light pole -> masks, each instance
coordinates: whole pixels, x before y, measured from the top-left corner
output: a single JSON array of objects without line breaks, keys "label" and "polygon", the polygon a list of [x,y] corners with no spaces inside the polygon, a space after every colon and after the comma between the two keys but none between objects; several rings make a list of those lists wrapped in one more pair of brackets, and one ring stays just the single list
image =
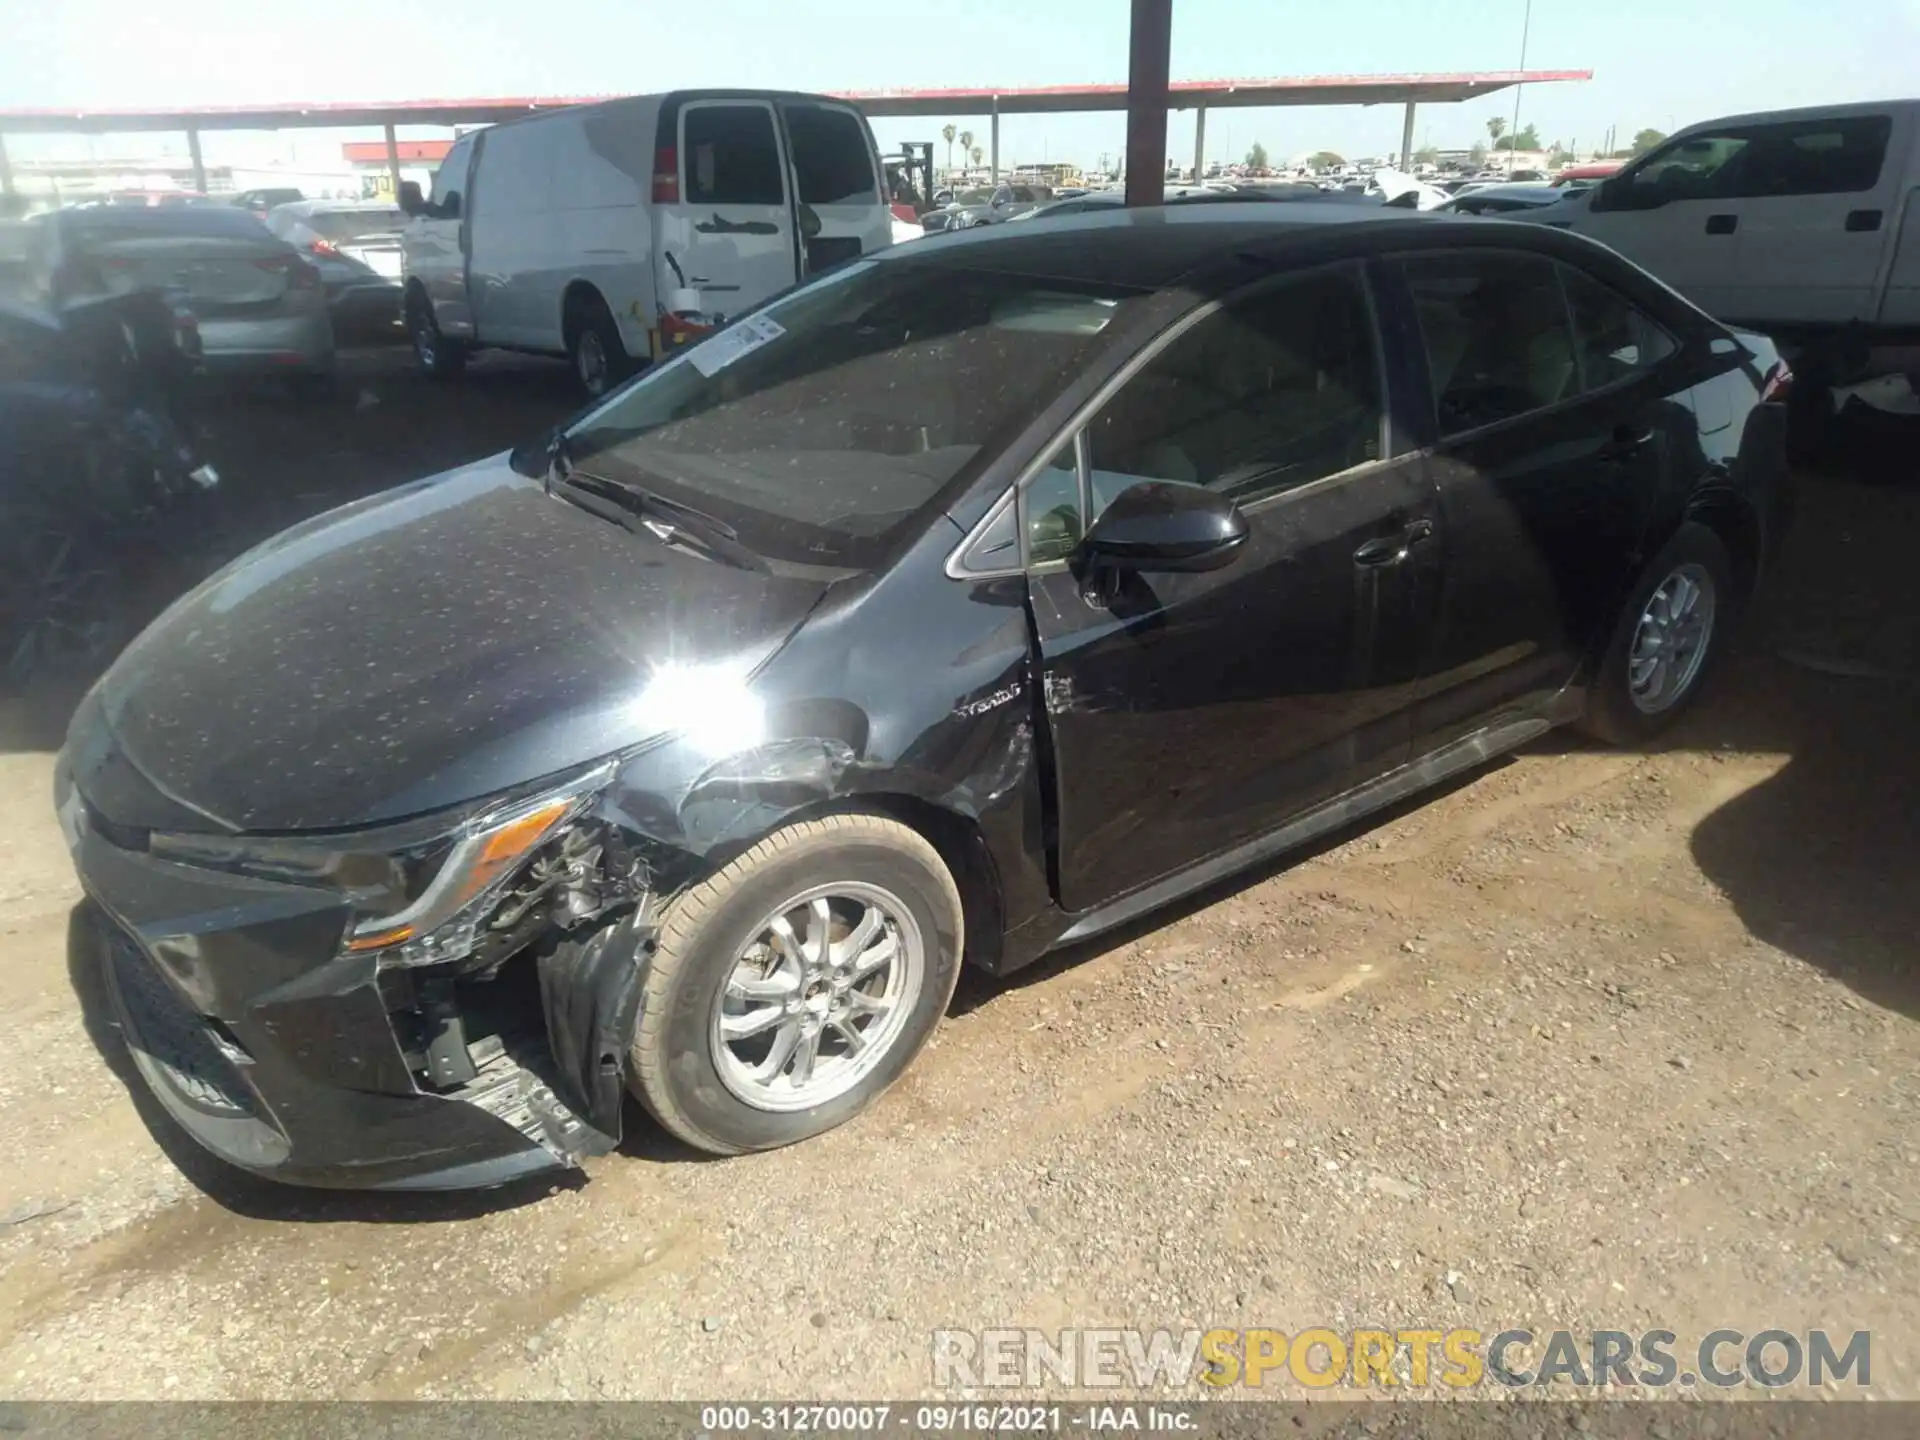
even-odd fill
[{"label": "light pole", "polygon": [[[1509,136],[1509,161],[1507,172],[1509,179],[1515,167],[1514,160],[1518,141],[1521,98],[1524,87],[1524,82],[1516,84],[1513,121]],[[1518,70],[1524,75],[1526,65],[1526,54],[1530,28],[1531,0],[1525,0]]]}]

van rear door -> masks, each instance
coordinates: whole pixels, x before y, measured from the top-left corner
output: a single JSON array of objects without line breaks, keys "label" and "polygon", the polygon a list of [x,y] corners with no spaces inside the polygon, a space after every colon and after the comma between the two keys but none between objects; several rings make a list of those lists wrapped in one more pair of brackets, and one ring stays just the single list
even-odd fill
[{"label": "van rear door", "polygon": [[864,116],[849,106],[809,99],[780,102],[798,198],[797,214],[806,273],[813,273],[891,243],[892,227],[882,185],[876,148]]},{"label": "van rear door", "polygon": [[795,233],[787,165],[774,105],[767,99],[692,99],[681,103],[671,131],[676,143],[673,155],[658,157],[655,182],[656,281],[664,312],[697,314],[707,324],[718,324],[791,285],[797,277]]}]

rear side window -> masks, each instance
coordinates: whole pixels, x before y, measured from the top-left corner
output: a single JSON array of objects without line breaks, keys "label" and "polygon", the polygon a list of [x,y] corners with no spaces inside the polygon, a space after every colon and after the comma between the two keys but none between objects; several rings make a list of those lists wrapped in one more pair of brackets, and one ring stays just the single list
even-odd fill
[{"label": "rear side window", "polygon": [[1401,264],[1418,315],[1441,435],[1449,436],[1507,420],[1579,394],[1579,366],[1573,334],[1554,263],[1541,256],[1489,251],[1421,255]]},{"label": "rear side window", "polygon": [[260,219],[244,210],[222,206],[180,206],[134,207],[113,206],[79,209],[64,214],[62,218],[69,234],[87,238],[190,237],[199,236],[254,240],[270,239],[271,233]]},{"label": "rear side window", "polygon": [[1870,190],[1878,183],[1891,133],[1890,117],[1882,115],[1800,122],[1792,124],[1755,127],[1750,133],[1750,144],[1736,171],[1732,194],[1741,198],[1848,193]]},{"label": "rear side window", "polygon": [[814,105],[790,105],[784,111],[801,203],[820,205],[874,200],[876,182],[864,123],[851,111]]},{"label": "rear side window", "polygon": [[683,111],[685,184],[682,192],[687,203],[777,205],[786,202],[771,109],[763,105],[699,105],[690,106]]},{"label": "rear side window", "polygon": [[1600,389],[1637,375],[1672,354],[1677,343],[1646,314],[1608,286],[1582,270],[1562,264],[1559,269],[1573,323],[1579,381],[1583,392]]}]

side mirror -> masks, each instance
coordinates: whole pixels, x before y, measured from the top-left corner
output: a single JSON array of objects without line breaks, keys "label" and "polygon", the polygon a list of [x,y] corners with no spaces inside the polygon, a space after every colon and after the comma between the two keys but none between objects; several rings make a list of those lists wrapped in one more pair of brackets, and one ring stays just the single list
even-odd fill
[{"label": "side mirror", "polygon": [[1230,499],[1202,487],[1149,480],[1132,486],[1115,497],[1084,536],[1079,550],[1088,562],[1122,572],[1202,572],[1217,569],[1231,562],[1248,537],[1248,527],[1237,506]]},{"label": "side mirror", "polygon": [[1589,211],[1603,211],[1619,209],[1622,190],[1616,177],[1607,177],[1592,187],[1587,202]]},{"label": "side mirror", "polygon": [[426,207],[420,186],[417,181],[401,181],[399,186],[397,200],[399,209],[410,218],[423,213]]}]

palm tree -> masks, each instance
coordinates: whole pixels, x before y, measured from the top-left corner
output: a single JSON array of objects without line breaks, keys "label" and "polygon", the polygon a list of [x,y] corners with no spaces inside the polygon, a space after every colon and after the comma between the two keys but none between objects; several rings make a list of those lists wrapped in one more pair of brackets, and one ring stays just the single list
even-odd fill
[{"label": "palm tree", "polygon": [[[966,161],[972,150],[974,137],[971,131],[963,130],[958,133],[957,139],[962,153],[963,164]],[[978,164],[976,155],[974,163]]]},{"label": "palm tree", "polygon": [[944,126],[940,133],[942,138],[946,145],[946,169],[951,171],[951,162],[952,148],[956,135],[956,127],[950,123]]},{"label": "palm tree", "polygon": [[976,169],[983,160],[984,152],[982,148],[976,145],[970,148],[971,162]]},{"label": "palm tree", "polygon": [[1486,127],[1492,141],[1497,149],[1499,141],[1507,129],[1507,122],[1502,116],[1492,116],[1486,122]]}]

